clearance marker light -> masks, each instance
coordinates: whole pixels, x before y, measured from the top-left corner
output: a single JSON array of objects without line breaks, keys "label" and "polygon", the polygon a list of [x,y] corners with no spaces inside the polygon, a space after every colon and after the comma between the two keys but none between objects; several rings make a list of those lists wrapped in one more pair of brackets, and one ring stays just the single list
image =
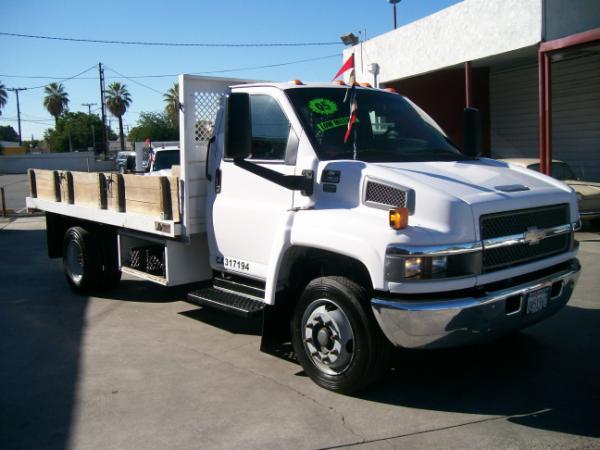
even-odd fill
[{"label": "clearance marker light", "polygon": [[372,85],[370,83],[366,82],[362,82],[361,84],[360,82],[360,86],[368,88],[372,88]]},{"label": "clearance marker light", "polygon": [[295,79],[296,80],[292,80],[291,79],[290,84],[299,85],[304,85],[304,84],[301,80]]},{"label": "clearance marker light", "polygon": [[340,86],[344,86],[347,84],[342,80],[337,80],[332,82],[334,83],[332,84],[342,85]]},{"label": "clearance marker light", "polygon": [[389,88],[385,88],[384,91],[392,93],[398,94],[398,91],[393,88],[387,87]]},{"label": "clearance marker light", "polygon": [[389,211],[389,225],[392,229],[399,230],[408,227],[408,221],[409,213],[408,208],[397,208]]}]

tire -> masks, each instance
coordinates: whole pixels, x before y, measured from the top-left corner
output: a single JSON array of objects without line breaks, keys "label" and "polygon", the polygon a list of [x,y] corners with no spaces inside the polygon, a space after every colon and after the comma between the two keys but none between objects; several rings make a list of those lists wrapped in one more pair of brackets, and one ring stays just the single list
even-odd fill
[{"label": "tire", "polygon": [[70,286],[75,292],[85,294],[93,292],[100,284],[100,280],[102,269],[101,256],[98,250],[98,246],[89,233],[84,229],[80,227],[73,227],[68,229],[64,236],[63,245],[63,267],[66,278]]},{"label": "tire", "polygon": [[370,309],[368,291],[354,282],[344,277],[322,277],[311,281],[304,290],[297,304],[292,321],[292,341],[298,360],[309,377],[317,384],[326,389],[345,394],[349,394],[364,388],[375,381],[388,369],[392,346],[382,333]]}]

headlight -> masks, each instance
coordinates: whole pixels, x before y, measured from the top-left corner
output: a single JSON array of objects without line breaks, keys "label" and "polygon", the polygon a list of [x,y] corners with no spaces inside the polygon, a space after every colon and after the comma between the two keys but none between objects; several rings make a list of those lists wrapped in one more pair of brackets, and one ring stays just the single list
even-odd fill
[{"label": "headlight", "polygon": [[408,257],[404,259],[403,268],[403,278],[410,278],[420,276],[428,277],[434,274],[438,274],[446,271],[448,266],[448,260],[447,256],[442,256],[438,257]]},{"label": "headlight", "polygon": [[418,281],[435,279],[437,280],[469,276],[473,276],[481,273],[482,261],[482,252],[477,248],[467,248],[465,251],[449,255],[429,255],[425,254],[411,255],[404,249],[397,250],[393,249],[386,251],[385,264],[385,279],[390,282]]},{"label": "headlight", "polygon": [[431,258],[431,273],[433,274],[437,273],[444,272],[447,270],[448,266],[448,258],[447,256],[443,256],[441,257],[435,257]]},{"label": "headlight", "polygon": [[414,277],[421,274],[423,270],[423,262],[421,258],[406,258],[404,261],[404,277],[407,278]]}]

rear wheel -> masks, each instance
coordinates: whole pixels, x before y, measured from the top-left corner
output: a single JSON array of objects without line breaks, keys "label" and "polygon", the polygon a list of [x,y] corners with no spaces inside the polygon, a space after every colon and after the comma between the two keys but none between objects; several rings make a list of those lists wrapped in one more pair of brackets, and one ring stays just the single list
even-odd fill
[{"label": "rear wheel", "polygon": [[65,275],[69,284],[74,291],[80,293],[88,293],[96,289],[99,284],[100,275],[102,270],[101,260],[97,245],[91,238],[90,234],[84,229],[80,227],[73,227],[68,229],[65,235],[63,243],[63,266]]},{"label": "rear wheel", "polygon": [[292,323],[292,338],[296,355],[303,368],[313,381],[324,388],[343,393],[351,393],[365,387],[381,376],[388,367],[391,345],[381,332],[369,308],[367,291],[356,283],[344,277],[324,277],[313,280],[304,290],[296,308]]}]

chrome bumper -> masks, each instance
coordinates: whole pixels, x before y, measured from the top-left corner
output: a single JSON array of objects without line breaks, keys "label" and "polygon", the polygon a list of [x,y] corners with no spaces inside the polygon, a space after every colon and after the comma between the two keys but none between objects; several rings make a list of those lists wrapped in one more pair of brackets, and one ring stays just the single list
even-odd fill
[{"label": "chrome bumper", "polygon": [[[428,348],[449,347],[486,339],[531,325],[555,313],[567,303],[578,279],[580,270],[579,262],[574,258],[568,268],[563,268],[555,273],[505,289],[487,292],[480,297],[468,297],[456,299],[412,300],[373,298],[371,304],[376,318],[385,335],[394,345],[407,348]],[[526,297],[528,293],[547,287],[553,287],[554,296],[549,299],[548,304],[543,310],[529,315],[525,313]]]}]

